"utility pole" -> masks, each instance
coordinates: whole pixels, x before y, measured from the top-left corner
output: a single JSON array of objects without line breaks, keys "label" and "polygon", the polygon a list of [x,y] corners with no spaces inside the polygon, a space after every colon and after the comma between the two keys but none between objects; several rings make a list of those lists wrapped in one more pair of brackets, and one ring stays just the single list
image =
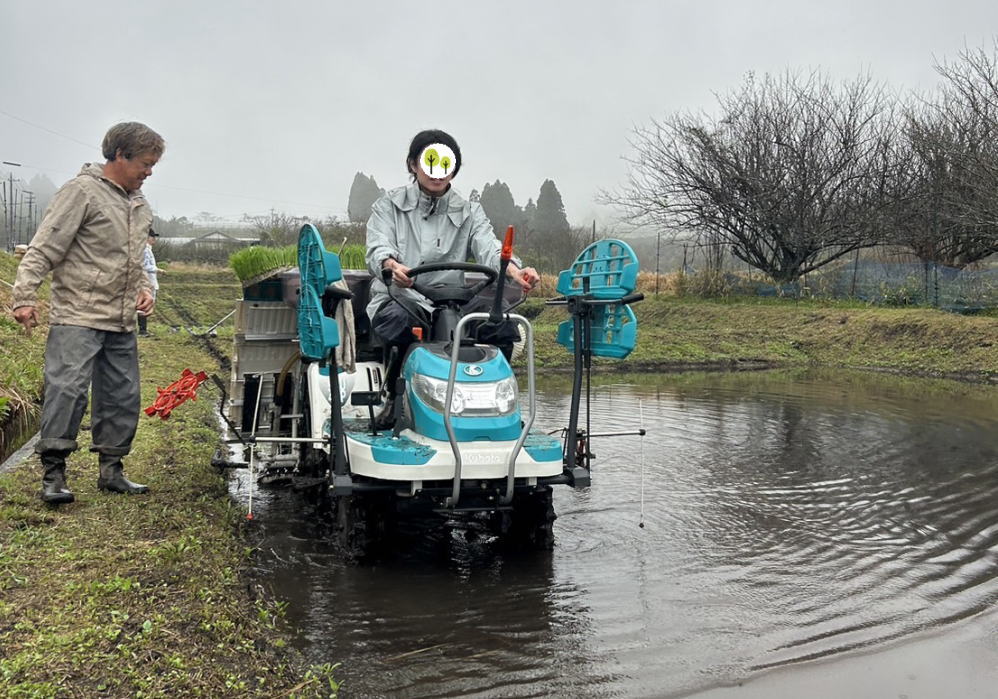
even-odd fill
[{"label": "utility pole", "polygon": [[18,190],[16,198],[13,203],[12,210],[14,217],[13,224],[11,230],[10,248],[12,251],[20,237],[20,233],[23,226],[23,191]]},{"label": "utility pole", "polygon": [[34,232],[33,219],[33,211],[35,203],[35,196],[33,192],[29,190],[23,190],[23,194],[27,196],[27,214],[25,218],[26,228],[25,235],[19,236],[18,243],[28,243],[33,236]]},{"label": "utility pole", "polygon": [[0,223],[0,227],[5,233],[7,228],[8,210],[7,195],[6,191],[7,185],[6,181],[0,181],[0,206],[2,206],[3,212],[3,216],[2,223]]},{"label": "utility pole", "polygon": [[[14,180],[12,172],[10,171],[6,185],[4,196],[4,223],[7,230],[7,251],[12,252],[14,248],[15,208],[14,185]],[[0,161],[4,165],[16,167],[21,167],[20,163],[8,161]]]}]

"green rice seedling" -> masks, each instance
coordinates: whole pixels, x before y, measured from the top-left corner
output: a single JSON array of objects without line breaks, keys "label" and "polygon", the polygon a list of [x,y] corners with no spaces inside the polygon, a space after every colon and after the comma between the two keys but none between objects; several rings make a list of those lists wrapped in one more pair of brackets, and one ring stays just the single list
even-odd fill
[{"label": "green rice seedling", "polygon": [[292,245],[278,248],[261,246],[253,246],[239,250],[232,254],[229,259],[230,266],[241,281],[245,282],[252,279],[258,279],[272,272],[297,266],[297,246]]},{"label": "green rice seedling", "polygon": [[[234,252],[229,258],[229,264],[241,282],[257,281],[277,271],[297,267],[297,246],[291,245],[278,248],[262,246],[251,246]],[[351,245],[345,247],[339,252],[341,267],[345,269],[364,269],[366,265],[365,258],[366,250],[363,245]]]},{"label": "green rice seedling", "polygon": [[366,248],[362,245],[350,245],[343,248],[339,255],[342,269],[366,269]]}]

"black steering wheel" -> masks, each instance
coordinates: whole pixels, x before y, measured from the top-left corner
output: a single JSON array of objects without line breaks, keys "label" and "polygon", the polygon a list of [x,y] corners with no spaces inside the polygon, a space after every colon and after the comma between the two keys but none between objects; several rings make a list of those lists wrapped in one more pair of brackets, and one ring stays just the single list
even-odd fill
[{"label": "black steering wheel", "polygon": [[[481,291],[495,282],[498,277],[498,272],[494,269],[484,265],[462,262],[440,262],[420,265],[409,270],[406,275],[414,280],[413,288],[428,299],[436,306],[446,306],[452,304],[463,306],[472,300]],[[442,271],[478,272],[484,274],[487,278],[470,287],[455,284],[425,285],[414,281],[422,274]]]}]

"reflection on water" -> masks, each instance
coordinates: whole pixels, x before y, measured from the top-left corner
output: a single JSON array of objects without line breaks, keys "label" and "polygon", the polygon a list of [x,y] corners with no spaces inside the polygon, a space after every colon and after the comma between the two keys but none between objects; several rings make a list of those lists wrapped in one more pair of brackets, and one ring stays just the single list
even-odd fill
[{"label": "reflection on water", "polygon": [[[605,439],[597,444],[592,487],[584,491],[556,488],[556,548],[551,554],[511,553],[477,531],[412,522],[396,554],[369,566],[349,565],[307,525],[306,506],[291,492],[274,493],[256,508],[261,525],[262,573],[278,595],[290,600],[289,619],[300,630],[299,645],[312,662],[342,662],[340,673],[352,696],[669,696],[743,679],[755,671],[868,647],[964,619],[991,606],[998,594],[998,390],[872,375],[768,372],[604,378],[591,403],[593,431],[648,428],[647,437]],[[556,428],[568,410],[567,383],[542,384],[539,424]],[[245,483],[236,480],[236,496],[245,497]]]}]

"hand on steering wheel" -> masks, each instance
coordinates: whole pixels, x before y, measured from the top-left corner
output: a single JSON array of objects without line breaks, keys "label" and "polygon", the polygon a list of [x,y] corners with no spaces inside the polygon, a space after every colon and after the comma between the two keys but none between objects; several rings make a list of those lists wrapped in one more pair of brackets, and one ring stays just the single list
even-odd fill
[{"label": "hand on steering wheel", "polygon": [[383,265],[383,269],[390,269],[392,274],[391,278],[395,285],[406,288],[412,287],[413,283],[413,279],[409,274],[410,268],[399,262],[393,258],[388,258]]}]

